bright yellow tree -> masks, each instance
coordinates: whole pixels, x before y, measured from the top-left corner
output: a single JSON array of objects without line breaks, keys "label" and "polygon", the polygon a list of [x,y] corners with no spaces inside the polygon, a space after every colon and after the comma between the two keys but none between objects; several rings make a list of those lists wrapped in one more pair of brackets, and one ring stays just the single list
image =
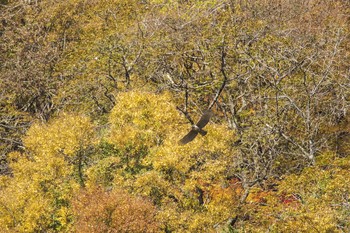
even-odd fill
[{"label": "bright yellow tree", "polygon": [[22,153],[13,153],[9,156],[13,177],[2,177],[1,181],[0,210],[0,223],[4,231],[11,232],[44,232],[64,231],[69,229],[72,218],[69,203],[70,198],[73,192],[82,185],[83,179],[79,162],[82,157],[87,155],[88,148],[94,143],[94,128],[88,117],[64,114],[46,125],[40,124],[34,124],[30,129],[24,139],[24,143],[26,150]]}]

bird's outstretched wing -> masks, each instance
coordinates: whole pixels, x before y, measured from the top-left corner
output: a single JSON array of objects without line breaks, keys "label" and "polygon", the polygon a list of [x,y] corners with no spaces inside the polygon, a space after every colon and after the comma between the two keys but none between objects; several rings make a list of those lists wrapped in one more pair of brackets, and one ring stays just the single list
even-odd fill
[{"label": "bird's outstretched wing", "polygon": [[205,110],[203,113],[203,114],[200,119],[196,125],[200,128],[201,128],[205,127],[208,123],[213,114],[213,112],[212,111],[208,109],[209,110]]},{"label": "bird's outstretched wing", "polygon": [[198,131],[192,130],[180,140],[179,143],[183,145],[188,143],[192,141],[198,134]]}]

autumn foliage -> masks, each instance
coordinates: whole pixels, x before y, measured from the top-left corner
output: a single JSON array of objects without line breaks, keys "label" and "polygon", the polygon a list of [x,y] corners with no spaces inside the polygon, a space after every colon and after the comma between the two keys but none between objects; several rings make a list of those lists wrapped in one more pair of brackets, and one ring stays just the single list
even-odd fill
[{"label": "autumn foliage", "polygon": [[106,191],[102,190],[102,188],[94,188],[94,190],[86,191],[81,191],[73,201],[73,209],[77,218],[75,224],[76,232],[159,232],[159,227],[155,218],[156,214],[156,208],[147,200],[133,197],[125,192],[120,190]]},{"label": "autumn foliage", "polygon": [[[15,1],[0,1],[0,232],[288,232],[350,232],[350,220],[350,119],[349,115],[350,91],[350,1],[292,0],[258,0],[246,1],[224,0],[107,0],[103,1],[67,0],[31,0]],[[209,107],[214,114],[206,128],[207,136],[198,135],[191,143],[182,145],[178,142]]]}]

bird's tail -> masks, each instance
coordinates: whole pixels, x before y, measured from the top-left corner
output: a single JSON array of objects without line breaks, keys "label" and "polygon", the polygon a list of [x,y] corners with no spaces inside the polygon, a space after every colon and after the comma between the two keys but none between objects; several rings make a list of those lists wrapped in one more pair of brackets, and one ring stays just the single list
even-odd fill
[{"label": "bird's tail", "polygon": [[207,133],[208,132],[202,129],[198,132],[203,136],[205,136]]}]

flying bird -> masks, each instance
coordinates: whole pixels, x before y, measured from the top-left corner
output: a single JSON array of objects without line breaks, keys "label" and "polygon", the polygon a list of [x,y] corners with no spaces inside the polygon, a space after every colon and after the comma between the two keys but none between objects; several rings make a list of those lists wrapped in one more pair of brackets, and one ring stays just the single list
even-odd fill
[{"label": "flying bird", "polygon": [[200,134],[204,137],[207,133],[208,132],[202,129],[208,124],[208,123],[213,114],[211,110],[208,109],[203,112],[203,114],[197,124],[193,125],[191,131],[180,140],[179,143],[183,145],[188,143],[192,141],[198,134]]}]

